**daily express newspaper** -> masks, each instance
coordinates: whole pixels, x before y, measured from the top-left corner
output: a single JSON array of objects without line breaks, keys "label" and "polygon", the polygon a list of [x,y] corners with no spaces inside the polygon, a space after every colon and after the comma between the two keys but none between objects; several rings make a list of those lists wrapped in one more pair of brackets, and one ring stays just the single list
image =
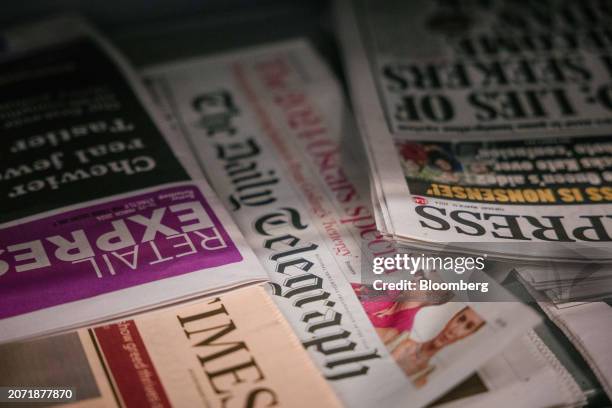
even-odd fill
[{"label": "daily express newspaper", "polygon": [[117,52],[80,19],[60,18],[8,30],[1,35],[3,48],[0,54],[0,163],[0,342],[46,333],[86,324],[201,294],[266,279],[266,275],[203,176],[180,134],[172,133],[159,118],[140,82]]},{"label": "daily express newspaper", "polygon": [[30,341],[0,345],[0,384],[7,387],[70,388],[74,399],[63,407],[123,407],[127,408],[154,407],[257,407],[261,406],[300,407],[340,407],[339,402],[303,348],[288,324],[262,286],[252,286],[235,290],[217,297],[199,300],[180,306],[147,313],[129,320]]},{"label": "daily express newspaper", "polygon": [[148,69],[145,75],[157,100],[167,111],[173,126],[186,134],[212,185],[225,202],[249,243],[268,271],[275,300],[305,347],[345,404],[352,407],[387,406],[422,406],[432,401],[474,370],[535,323],[534,316],[515,303],[476,304],[442,301],[438,304],[412,303],[389,297],[369,296],[361,278],[362,267],[370,268],[360,249],[379,256],[393,254],[394,248],[377,230],[364,187],[363,161],[342,156],[359,141],[338,85],[327,67],[305,42],[296,41],[247,50],[222,56],[182,61]]},{"label": "daily express newspaper", "polygon": [[525,2],[501,1],[404,1],[342,0],[337,3],[339,31],[356,113],[367,146],[373,174],[374,196],[380,207],[379,228],[397,239],[426,246],[446,244],[465,250],[475,250],[466,243],[489,243],[487,251],[500,257],[586,261],[594,259],[610,260],[612,179],[612,147],[609,97],[612,91],[610,55],[612,48],[607,32],[612,15],[608,3],[563,1]]}]

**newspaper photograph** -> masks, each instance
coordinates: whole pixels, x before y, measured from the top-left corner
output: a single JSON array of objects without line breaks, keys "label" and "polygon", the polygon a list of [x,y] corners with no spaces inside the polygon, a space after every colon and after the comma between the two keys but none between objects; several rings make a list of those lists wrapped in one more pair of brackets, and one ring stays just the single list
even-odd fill
[{"label": "newspaper photograph", "polygon": [[612,165],[612,139],[600,137],[548,138],[532,141],[425,143],[406,141],[396,142],[400,163],[413,202],[405,204],[415,216],[402,225],[415,231],[414,236],[421,236],[436,242],[447,240],[452,242],[485,241],[493,253],[500,247],[489,242],[513,242],[524,256],[543,259],[556,252],[564,252],[563,258],[568,259],[609,261],[611,256],[609,250],[612,228],[609,215],[612,186],[610,169]]},{"label": "newspaper photograph", "polygon": [[306,353],[288,324],[262,286],[251,286],[212,298],[203,299],[176,307],[143,314],[128,320],[29,341],[0,345],[0,385],[25,387],[32,386],[64,390],[72,397],[61,401],[46,400],[67,407],[123,407],[127,408],[152,407],[254,407],[258,406],[339,407],[339,402]]},{"label": "newspaper photograph", "polygon": [[201,295],[266,280],[267,276],[233,222],[208,185],[181,135],[167,128],[139,80],[119,54],[83,20],[71,17],[62,17],[31,25],[18,27],[2,34],[6,47],[0,57],[0,123],[5,143],[0,147],[2,166],[0,181],[0,342],[51,333],[101,321]]},{"label": "newspaper photograph", "polygon": [[[531,2],[518,6],[512,1],[475,2],[337,1],[336,16],[355,112],[368,153],[374,199],[380,208],[377,225],[382,232],[403,244],[424,248],[454,248],[460,252],[473,252],[484,249],[491,257],[557,261],[610,261],[609,245],[612,240],[612,219],[610,215],[611,130],[609,110],[589,96],[593,89],[608,89],[610,76],[606,62],[609,46],[603,41],[596,48],[591,41],[601,34],[607,21],[602,13],[600,21],[577,20],[571,31],[563,17],[571,2],[548,2],[541,7]],[[552,15],[545,27],[538,18],[545,9]],[[584,31],[588,25],[590,38]]]},{"label": "newspaper photograph", "polygon": [[368,175],[350,156],[359,140],[338,84],[329,70],[308,44],[302,41],[293,41],[224,55],[180,61],[146,69],[145,77],[157,102],[164,108],[173,127],[184,132],[211,184],[224,201],[241,230],[268,272],[275,301],[322,372],[347,406],[403,406],[408,399],[415,406],[423,406],[433,401],[533,326],[538,319],[519,303],[472,304],[450,301],[453,293],[433,304],[400,298],[397,292],[373,294],[363,282],[362,273],[372,255],[380,256],[393,254],[394,246],[377,231],[367,188]]}]

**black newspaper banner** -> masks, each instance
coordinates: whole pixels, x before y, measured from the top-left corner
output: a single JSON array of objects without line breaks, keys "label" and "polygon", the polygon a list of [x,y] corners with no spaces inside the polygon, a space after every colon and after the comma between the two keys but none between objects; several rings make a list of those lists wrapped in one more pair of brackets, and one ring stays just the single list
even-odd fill
[{"label": "black newspaper banner", "polygon": [[188,180],[188,176],[119,70],[108,56],[92,40],[80,39],[66,44],[48,47],[14,57],[0,64],[0,223],[81,202],[170,182]]}]

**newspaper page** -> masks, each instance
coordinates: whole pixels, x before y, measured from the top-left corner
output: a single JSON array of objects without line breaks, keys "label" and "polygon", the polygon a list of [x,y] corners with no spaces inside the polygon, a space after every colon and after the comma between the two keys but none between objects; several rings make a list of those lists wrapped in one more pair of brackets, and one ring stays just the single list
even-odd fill
[{"label": "newspaper page", "polygon": [[[586,398],[580,387],[571,375],[534,331],[531,331],[515,341],[501,353],[490,360],[478,370],[478,379],[482,382],[481,387],[461,398],[446,400],[434,406],[442,408],[477,407],[513,407],[520,406],[536,408],[559,407],[577,407],[586,405]],[[461,392],[462,390],[458,388],[454,391]]]},{"label": "newspaper page", "polygon": [[398,240],[430,247],[443,244],[473,252],[487,242],[486,250],[497,257],[568,261],[609,260],[612,223],[610,216],[611,169],[610,108],[606,101],[610,90],[609,42],[604,40],[610,16],[602,2],[553,1],[544,3],[486,2],[471,1],[461,2],[341,0],[337,2],[339,33],[357,118],[369,152],[375,200],[380,204],[379,228]]},{"label": "newspaper page", "polygon": [[[132,319],[27,342],[11,343],[0,346],[0,383],[3,387],[70,388],[73,395],[69,407],[216,407],[255,407],[260,406],[301,407],[340,407],[339,402],[306,353],[288,324],[262,286],[252,286],[235,290],[215,298],[202,299],[188,304],[143,314]],[[25,402],[22,398],[12,402]]]},{"label": "newspaper page", "polygon": [[551,301],[555,304],[561,304],[569,302],[603,301],[609,298],[611,292],[612,280],[588,282],[573,286],[557,287],[539,292],[545,295],[547,299]]},{"label": "newspaper page", "polygon": [[393,253],[393,246],[377,231],[364,182],[368,178],[358,159],[343,158],[341,152],[349,152],[358,140],[339,87],[329,70],[305,42],[295,41],[214,57],[182,61],[148,69],[146,76],[157,99],[167,110],[174,126],[187,135],[212,185],[225,202],[248,241],[268,271],[275,299],[305,347],[345,404],[353,407],[386,406],[422,406],[434,400],[533,325],[536,317],[517,304],[511,302],[482,305],[443,301],[436,305],[370,297],[366,286],[362,285],[361,269],[370,267],[361,250],[380,256]]},{"label": "newspaper page", "polygon": [[515,267],[521,281],[533,291],[540,295],[539,299],[551,301],[559,306],[564,303],[573,302],[600,301],[609,298],[612,293],[612,272],[610,264],[553,264],[544,265],[523,265]]},{"label": "newspaper page", "polygon": [[612,353],[610,353],[610,329],[612,322],[612,306],[609,301],[583,303],[577,302],[555,305],[548,302],[539,302],[540,307],[547,315],[563,332],[579,351],[592,369],[608,396],[612,399]]},{"label": "newspaper page", "polygon": [[96,322],[197,295],[266,280],[266,275],[233,222],[208,185],[180,134],[171,132],[160,119],[140,81],[117,52],[82,20],[74,18],[58,18],[37,24],[15,28],[2,34],[3,51],[0,55],[0,131],[2,135],[0,182],[0,342],[49,333]]},{"label": "newspaper page", "polygon": [[516,266],[515,269],[526,283],[536,290],[542,290],[558,288],[572,288],[582,285],[591,283],[600,285],[600,289],[607,291],[607,293],[612,293],[612,269],[609,264],[552,264],[548,265],[524,265]]}]

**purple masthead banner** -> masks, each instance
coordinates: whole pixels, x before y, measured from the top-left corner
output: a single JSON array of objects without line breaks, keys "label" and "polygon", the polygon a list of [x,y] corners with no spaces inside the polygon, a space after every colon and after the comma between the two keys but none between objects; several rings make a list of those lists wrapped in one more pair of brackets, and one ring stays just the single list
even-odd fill
[{"label": "purple masthead banner", "polygon": [[0,230],[0,319],[13,316],[179,275],[240,261],[242,257],[220,222],[198,189],[192,186],[184,186],[159,190],[69,212]]}]

